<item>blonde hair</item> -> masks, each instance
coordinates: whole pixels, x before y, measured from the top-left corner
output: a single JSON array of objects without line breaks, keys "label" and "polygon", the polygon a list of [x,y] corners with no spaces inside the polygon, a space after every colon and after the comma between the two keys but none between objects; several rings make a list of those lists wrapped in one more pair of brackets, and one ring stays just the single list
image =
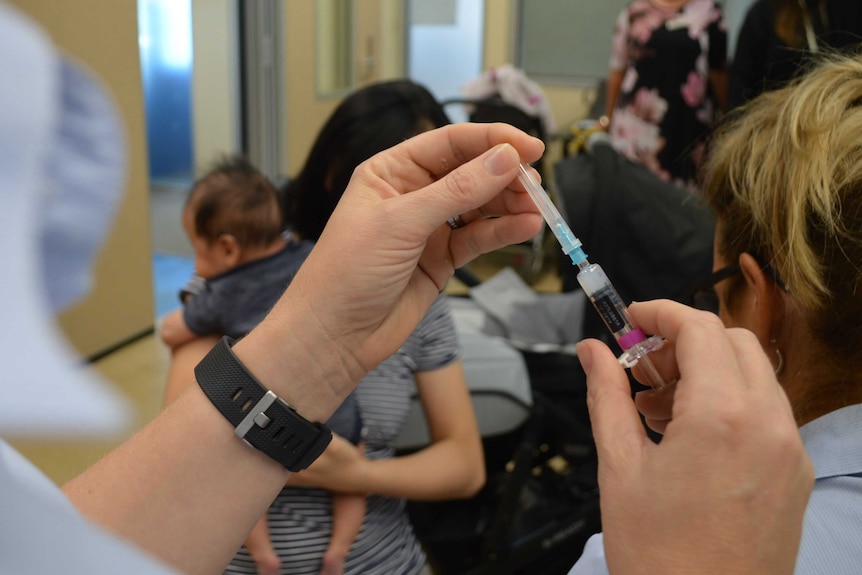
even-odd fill
[{"label": "blonde hair", "polygon": [[862,58],[826,56],[810,72],[786,88],[761,95],[730,118],[716,134],[704,174],[704,193],[718,218],[720,233],[717,248],[727,261],[736,261],[742,252],[754,254],[774,268],[806,315],[814,336],[823,342],[834,359],[862,348],[862,314],[862,290],[857,289],[862,278],[862,98]]}]

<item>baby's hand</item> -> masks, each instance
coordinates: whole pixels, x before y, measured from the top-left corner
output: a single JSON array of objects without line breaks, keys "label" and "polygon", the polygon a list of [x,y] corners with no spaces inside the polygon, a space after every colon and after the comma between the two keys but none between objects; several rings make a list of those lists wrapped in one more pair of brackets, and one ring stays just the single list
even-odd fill
[{"label": "baby's hand", "polygon": [[344,575],[344,570],[345,556],[332,553],[328,550],[323,559],[320,575]]},{"label": "baby's hand", "polygon": [[250,533],[245,543],[245,546],[255,562],[257,569],[259,575],[280,575],[280,560],[272,545],[269,534],[267,519],[265,515],[258,522]]}]

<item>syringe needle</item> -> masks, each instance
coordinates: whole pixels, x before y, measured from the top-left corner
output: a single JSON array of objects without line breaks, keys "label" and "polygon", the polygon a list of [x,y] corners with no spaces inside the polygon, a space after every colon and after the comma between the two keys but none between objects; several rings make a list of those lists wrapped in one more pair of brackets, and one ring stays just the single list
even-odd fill
[{"label": "syringe needle", "polygon": [[628,316],[626,306],[598,264],[590,264],[580,242],[563,218],[544,189],[532,175],[529,167],[522,163],[519,167],[519,180],[533,200],[548,225],[561,245],[563,251],[579,268],[578,281],[584,291],[624,352],[619,358],[620,363],[626,367],[641,363],[648,385],[658,389],[665,386],[665,382],[646,354],[662,346],[663,340],[657,336],[648,337],[632,323]]},{"label": "syringe needle", "polygon": [[519,167],[519,180],[533,200],[554,235],[560,244],[563,252],[572,259],[573,264],[578,265],[587,259],[587,255],[582,251],[582,244],[572,231],[544,189],[532,175],[529,167],[522,163]]}]

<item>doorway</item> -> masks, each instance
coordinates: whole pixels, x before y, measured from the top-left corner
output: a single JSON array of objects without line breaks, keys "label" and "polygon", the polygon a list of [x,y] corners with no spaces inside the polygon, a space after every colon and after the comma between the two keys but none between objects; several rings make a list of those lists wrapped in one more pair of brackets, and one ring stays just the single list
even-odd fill
[{"label": "doorway", "polygon": [[[408,26],[407,33],[408,55],[407,75],[413,80],[426,86],[439,101],[462,97],[461,86],[478,77],[483,71],[484,20],[485,0],[408,0]],[[451,107],[446,110],[452,122],[466,121],[466,113],[458,107]]]},{"label": "doorway", "polygon": [[181,225],[181,215],[187,193],[196,177],[205,170],[221,155],[241,151],[239,1],[235,0],[138,0],[139,47],[145,104],[149,160],[151,232],[153,251],[154,302],[157,318],[179,307],[178,290],[193,273],[192,251]]},{"label": "doorway", "polygon": [[192,62],[193,58],[191,16],[191,0],[138,0],[139,43],[146,118],[147,142],[150,181],[154,183],[184,187],[190,183],[193,174],[191,100]]}]

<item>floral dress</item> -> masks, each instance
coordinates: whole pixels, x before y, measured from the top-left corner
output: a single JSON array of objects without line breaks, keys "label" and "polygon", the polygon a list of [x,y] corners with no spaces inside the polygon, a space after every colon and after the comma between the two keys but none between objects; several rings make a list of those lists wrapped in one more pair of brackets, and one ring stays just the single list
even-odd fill
[{"label": "floral dress", "polygon": [[705,136],[715,119],[716,107],[709,80],[709,71],[726,71],[727,34],[721,7],[712,0],[691,0],[680,8],[662,8],[647,0],[634,0],[619,14],[614,33],[610,69],[624,73],[610,128],[610,137],[615,148],[625,156],[644,165],[665,180],[688,186],[693,186]]}]

